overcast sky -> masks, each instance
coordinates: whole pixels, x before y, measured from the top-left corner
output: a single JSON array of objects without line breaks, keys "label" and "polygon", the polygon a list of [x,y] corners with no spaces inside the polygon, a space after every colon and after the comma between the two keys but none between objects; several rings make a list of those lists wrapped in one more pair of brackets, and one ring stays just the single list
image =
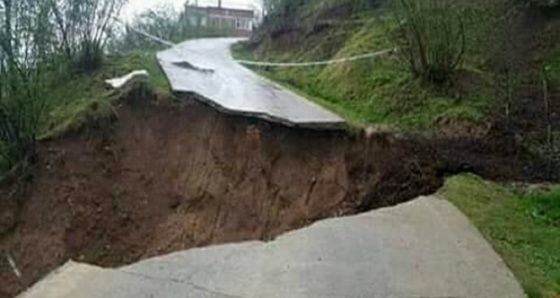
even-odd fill
[{"label": "overcast sky", "polygon": [[[130,19],[136,14],[152,7],[160,5],[171,5],[179,8],[183,6],[186,0],[129,0],[127,5],[124,10],[125,18]],[[239,8],[251,8],[261,2],[261,0],[222,0],[223,5],[224,7]],[[217,5],[218,0],[198,0],[200,6]],[[191,3],[193,3],[197,0],[190,0]]]}]

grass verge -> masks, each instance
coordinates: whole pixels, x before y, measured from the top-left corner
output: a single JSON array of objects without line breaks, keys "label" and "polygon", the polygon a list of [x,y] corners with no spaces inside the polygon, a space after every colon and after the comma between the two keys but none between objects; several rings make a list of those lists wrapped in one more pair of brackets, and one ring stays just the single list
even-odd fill
[{"label": "grass verge", "polygon": [[474,175],[461,175],[448,179],[440,194],[454,204],[469,217],[482,234],[502,257],[506,263],[519,280],[530,298],[558,298],[560,294],[560,186],[517,190],[513,188],[486,181]]},{"label": "grass verge", "polygon": [[122,56],[111,56],[107,58],[102,68],[93,74],[81,75],[75,77],[65,84],[53,91],[52,99],[48,104],[47,113],[42,124],[40,136],[41,139],[57,137],[67,132],[77,130],[89,121],[101,119],[108,117],[113,113],[113,106],[121,95],[106,88],[104,80],[122,76],[132,71],[144,69],[150,73],[150,84],[156,94],[163,96],[170,96],[170,89],[167,80],[157,61],[155,53],[133,52]]}]

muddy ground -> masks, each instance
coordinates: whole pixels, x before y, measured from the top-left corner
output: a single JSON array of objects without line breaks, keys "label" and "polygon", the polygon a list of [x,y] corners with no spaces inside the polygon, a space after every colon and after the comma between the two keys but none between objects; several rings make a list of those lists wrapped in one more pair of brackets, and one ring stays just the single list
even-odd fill
[{"label": "muddy ground", "polygon": [[180,103],[124,103],[117,111],[117,120],[109,124],[92,126],[79,133],[41,144],[38,164],[33,174],[2,182],[0,186],[0,252],[10,252],[22,273],[21,280],[15,277],[3,253],[0,257],[0,297],[14,295],[69,259],[105,266],[119,266],[174,251],[214,244],[255,239],[270,240],[284,232],[305,226],[323,218],[348,215],[406,201],[435,191],[441,186],[444,175],[464,171],[473,171],[490,178],[525,178],[528,170],[515,147],[500,142],[436,141],[398,137],[385,133],[376,133],[370,138],[343,132],[321,132],[296,129],[220,113],[191,99],[185,99]]}]

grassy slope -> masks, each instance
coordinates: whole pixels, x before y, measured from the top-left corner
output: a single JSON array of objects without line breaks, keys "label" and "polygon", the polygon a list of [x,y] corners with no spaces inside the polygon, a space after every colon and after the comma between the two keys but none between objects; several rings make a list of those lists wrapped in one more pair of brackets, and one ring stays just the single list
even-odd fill
[{"label": "grassy slope", "polygon": [[[485,122],[493,104],[492,95],[481,77],[480,72],[464,71],[470,77],[476,77],[477,83],[476,93],[462,91],[444,92],[422,84],[410,75],[396,53],[376,59],[369,59],[323,67],[254,69],[272,79],[296,89],[329,108],[333,109],[355,125],[380,124],[387,125],[405,130],[429,130],[443,123],[462,121],[478,124]],[[253,53],[236,47],[235,55],[240,58],[275,61],[305,61],[345,57],[395,48],[395,43],[388,33],[396,31],[396,26],[390,21],[369,15],[352,17],[363,22],[362,26],[350,26],[338,25],[307,35],[298,43],[284,51],[274,51],[274,41],[266,41]],[[318,9],[317,4],[302,8],[301,13],[304,22],[312,22],[310,10]],[[470,63],[468,69],[476,69],[476,65]],[[325,17],[318,17],[316,10],[314,16],[320,19]]]},{"label": "grassy slope", "polygon": [[501,256],[520,281],[530,298],[538,297],[558,298],[560,294],[560,187],[555,187],[549,190],[517,191],[501,185],[485,181],[478,177],[470,175],[465,175],[450,178],[439,193],[452,202],[470,218],[484,236]]},{"label": "grassy slope", "polygon": [[105,88],[104,80],[125,75],[130,71],[144,69],[150,73],[150,83],[157,94],[168,94],[170,90],[166,79],[158,64],[154,53],[134,52],[123,56],[115,56],[107,58],[103,68],[92,74],[77,75],[73,80],[53,91],[53,96],[47,108],[48,112],[45,118],[40,134],[41,138],[47,138],[56,137],[70,131],[76,130],[83,126],[87,121],[108,117],[113,111],[113,105],[120,95]]}]

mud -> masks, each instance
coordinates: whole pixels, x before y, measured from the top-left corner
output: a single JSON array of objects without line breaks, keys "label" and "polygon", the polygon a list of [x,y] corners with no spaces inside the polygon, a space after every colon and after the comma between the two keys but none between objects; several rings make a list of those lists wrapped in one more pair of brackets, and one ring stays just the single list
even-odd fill
[{"label": "mud", "polygon": [[397,204],[438,190],[445,174],[470,170],[492,177],[523,175],[523,166],[501,149],[473,146],[467,154],[457,154],[469,146],[452,148],[443,143],[401,138],[387,133],[375,133],[369,138],[342,132],[322,132],[289,128],[257,120],[225,115],[190,99],[180,103],[126,103],[118,109],[117,121],[110,125],[96,126],[62,139],[41,143],[38,166],[32,175],[6,182],[0,186],[2,210],[0,214],[0,252],[10,252],[23,275],[21,280],[16,278],[3,255],[0,259],[0,297],[14,295],[69,259],[105,266],[120,266],[153,256],[190,248],[222,243],[257,239],[270,240],[284,232],[305,226],[323,218],[348,215],[380,207]]}]

